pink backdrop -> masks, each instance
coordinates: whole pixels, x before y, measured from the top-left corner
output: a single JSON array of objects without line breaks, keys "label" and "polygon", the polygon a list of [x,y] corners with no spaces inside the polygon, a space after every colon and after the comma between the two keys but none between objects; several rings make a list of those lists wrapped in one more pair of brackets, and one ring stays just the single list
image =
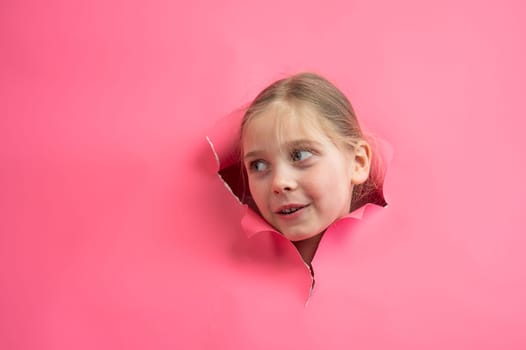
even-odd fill
[{"label": "pink backdrop", "polygon": [[[525,225],[523,220],[525,127],[524,83],[526,79],[525,10],[520,1],[324,1],[323,5],[272,0],[251,5],[244,1],[195,1],[185,5],[164,1],[2,1],[0,20],[0,349],[140,349],[207,348],[441,349],[526,349],[526,284]],[[249,101],[263,86],[284,74],[312,69],[330,78],[347,93],[366,127],[392,144],[395,153],[385,182],[389,207],[374,215],[364,230],[357,230],[349,258],[326,253],[326,261],[335,261],[307,308],[299,301],[305,290],[293,267],[270,277],[278,267],[245,260],[240,252],[250,245],[239,228],[244,209],[230,196],[216,175],[216,163],[204,138],[212,126],[232,110]]]}]

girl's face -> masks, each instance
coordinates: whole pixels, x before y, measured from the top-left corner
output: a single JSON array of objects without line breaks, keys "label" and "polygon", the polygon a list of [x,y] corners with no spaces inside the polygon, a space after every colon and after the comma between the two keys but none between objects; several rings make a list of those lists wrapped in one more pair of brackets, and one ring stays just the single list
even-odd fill
[{"label": "girl's face", "polygon": [[368,174],[368,161],[365,179],[362,161],[357,161],[356,153],[345,147],[337,147],[322,129],[319,118],[310,108],[295,108],[283,103],[274,103],[265,110],[251,119],[245,127],[242,143],[244,163],[248,176],[250,192],[262,216],[288,239],[292,241],[304,240],[320,234],[335,220],[349,213],[351,202],[353,185],[365,181]]}]

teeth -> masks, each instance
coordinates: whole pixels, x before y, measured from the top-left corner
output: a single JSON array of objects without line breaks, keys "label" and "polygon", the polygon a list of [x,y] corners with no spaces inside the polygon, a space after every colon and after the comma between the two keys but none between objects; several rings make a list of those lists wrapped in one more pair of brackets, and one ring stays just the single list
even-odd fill
[{"label": "teeth", "polygon": [[294,212],[300,209],[301,208],[296,207],[298,208],[287,208],[280,211],[281,213],[285,214],[289,214]]}]

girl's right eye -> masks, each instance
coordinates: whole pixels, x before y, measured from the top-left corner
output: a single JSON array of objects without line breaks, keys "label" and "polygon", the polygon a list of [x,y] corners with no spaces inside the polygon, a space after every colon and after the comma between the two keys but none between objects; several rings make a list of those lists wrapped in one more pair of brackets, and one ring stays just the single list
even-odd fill
[{"label": "girl's right eye", "polygon": [[249,165],[250,170],[254,172],[261,172],[265,171],[268,167],[267,163],[265,161],[261,160],[254,160],[256,161],[251,161]]}]

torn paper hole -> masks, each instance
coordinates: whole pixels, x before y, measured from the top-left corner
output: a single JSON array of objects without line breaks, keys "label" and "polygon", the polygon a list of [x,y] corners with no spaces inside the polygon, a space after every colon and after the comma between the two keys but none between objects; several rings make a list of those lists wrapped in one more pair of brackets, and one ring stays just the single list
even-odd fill
[{"label": "torn paper hole", "polygon": [[[227,189],[234,197],[240,204],[243,204],[242,200],[243,196],[240,192],[240,188],[244,185],[237,180],[235,175],[237,171],[241,172],[242,170],[239,166],[235,166],[236,163],[228,167],[221,171],[221,161],[217,152],[211,139],[207,136],[206,138],[209,144],[217,162],[218,168],[219,169],[217,173],[218,176],[224,185]],[[241,173],[237,176],[242,179],[243,177]]]},{"label": "torn paper hole", "polygon": [[238,203],[247,205],[257,212],[257,208],[250,195],[248,188],[248,181],[243,171],[242,164],[240,161],[239,141],[240,137],[239,135],[241,122],[246,106],[244,106],[231,113],[219,121],[209,132],[206,138],[217,162],[217,174],[224,185],[234,197]]},{"label": "torn paper hole", "polygon": [[[255,212],[259,212],[250,194],[248,187],[248,180],[244,171],[242,163],[240,160],[239,141],[239,137],[240,127],[244,109],[239,109],[221,120],[214,127],[206,138],[217,162],[217,174],[224,185],[235,198],[238,203],[245,204]],[[383,185],[387,167],[392,157],[392,147],[386,142],[376,137],[368,136],[368,140],[373,150],[373,154],[374,170],[369,181],[363,186],[355,188],[353,200],[352,210],[356,210],[368,203],[375,204],[381,206],[386,206],[387,204],[384,194],[384,189]]]}]

